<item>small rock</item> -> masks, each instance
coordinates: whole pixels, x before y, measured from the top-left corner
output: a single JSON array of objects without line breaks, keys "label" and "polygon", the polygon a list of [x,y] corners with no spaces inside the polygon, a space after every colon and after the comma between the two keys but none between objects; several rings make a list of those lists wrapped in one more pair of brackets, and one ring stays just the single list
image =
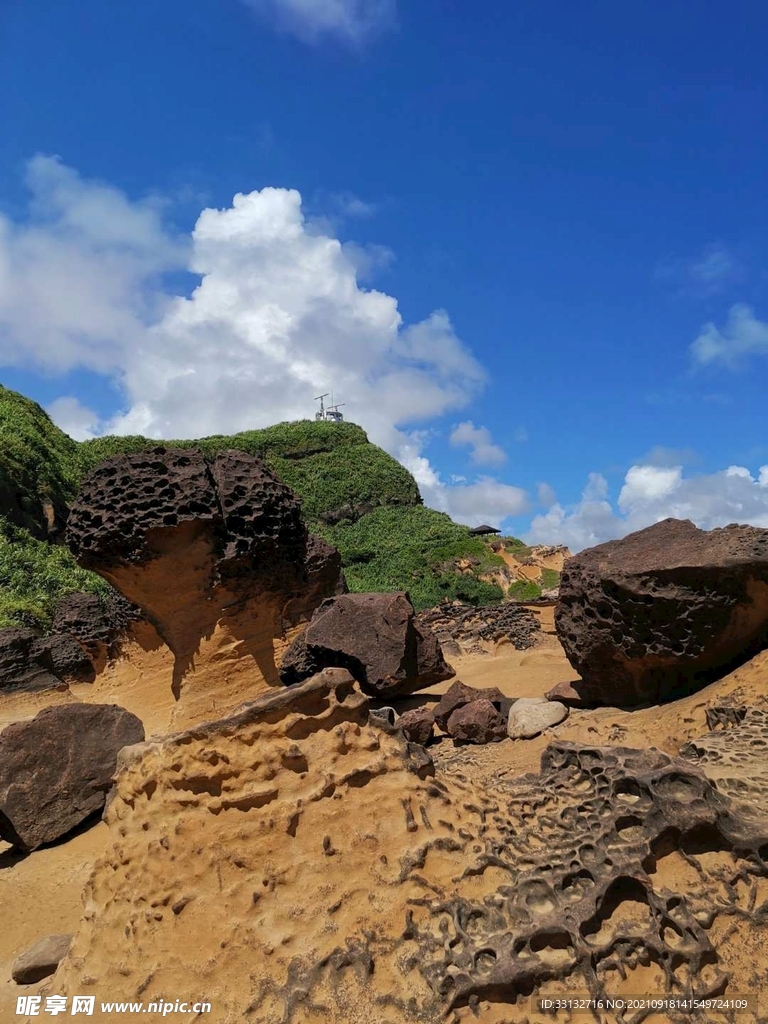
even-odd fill
[{"label": "small rock", "polygon": [[491,701],[487,699],[479,699],[458,708],[449,716],[446,728],[449,735],[457,740],[481,744],[500,741],[506,738],[507,732],[504,718]]},{"label": "small rock", "polygon": [[405,711],[396,724],[401,728],[406,739],[421,745],[425,745],[432,739],[435,720],[433,712],[424,706]]},{"label": "small rock", "polygon": [[398,720],[398,716],[396,710],[389,706],[376,708],[371,709],[369,713],[371,717],[383,720],[390,726],[394,726]]},{"label": "small rock", "polygon": [[521,698],[514,703],[509,712],[507,731],[510,738],[531,738],[564,720],[569,714],[568,709],[564,704],[556,701],[550,701],[543,697]]},{"label": "small rock", "polygon": [[72,939],[72,934],[58,934],[45,937],[37,942],[17,958],[12,965],[12,978],[18,984],[33,984],[49,976],[55,972],[59,963],[68,952]]},{"label": "small rock", "polygon": [[500,705],[505,699],[503,694],[495,687],[484,689],[478,689],[468,686],[457,679],[451,686],[434,709],[435,724],[443,731],[447,731],[447,724],[449,719],[454,712],[463,706],[479,700],[484,699]]},{"label": "small rock", "polygon": [[578,690],[578,682],[563,681],[557,684],[545,694],[546,700],[551,701],[557,701],[565,705],[570,708],[583,708],[588,706],[588,704]]}]

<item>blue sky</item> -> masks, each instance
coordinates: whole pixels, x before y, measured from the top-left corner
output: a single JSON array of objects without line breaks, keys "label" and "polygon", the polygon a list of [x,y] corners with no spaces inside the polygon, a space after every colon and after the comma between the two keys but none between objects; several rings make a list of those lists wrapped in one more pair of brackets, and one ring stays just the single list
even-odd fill
[{"label": "blue sky", "polygon": [[247,428],[313,413],[313,396],[332,387],[348,415],[415,472],[427,502],[467,522],[489,521],[538,542],[584,547],[675,514],[709,527],[736,521],[768,526],[768,441],[764,411],[768,361],[768,236],[765,198],[768,10],[756,1],[692,5],[675,0],[630,6],[613,2],[466,3],[461,0],[115,0],[80,0],[75,8],[48,0],[10,1],[0,10],[0,92],[5,100],[0,152],[0,381],[42,402],[60,424],[78,437],[109,431],[185,436]]}]

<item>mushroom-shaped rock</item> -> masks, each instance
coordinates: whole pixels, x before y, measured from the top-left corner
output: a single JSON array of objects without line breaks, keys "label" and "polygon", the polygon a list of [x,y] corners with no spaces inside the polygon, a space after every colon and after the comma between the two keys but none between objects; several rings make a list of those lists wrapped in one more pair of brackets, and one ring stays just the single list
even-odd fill
[{"label": "mushroom-shaped rock", "polygon": [[78,703],[50,707],[40,711],[34,719],[10,724],[0,735],[0,837],[20,850],[29,851],[66,835],[92,815],[102,810],[116,770],[118,750],[144,740],[142,721],[119,706]]},{"label": "mushroom-shaped rock", "polygon": [[379,697],[409,693],[453,676],[453,669],[444,661],[438,641],[426,628],[417,626],[411,601],[404,592],[380,594],[348,594],[328,599],[315,612],[307,628],[287,651],[282,661],[280,673],[284,683],[291,685],[329,666],[345,667],[358,680],[364,692]]},{"label": "mushroom-shaped rock", "polygon": [[115,456],[99,464],[84,481],[67,523],[67,541],[79,564],[102,575],[149,620],[174,654],[173,693],[182,703],[173,719],[176,725],[221,712],[279,682],[274,651],[287,627],[306,619],[322,598],[338,591],[341,567],[332,549],[323,542],[309,542],[297,497],[256,458],[241,451],[224,451],[208,458],[200,449],[159,447],[136,454]]},{"label": "mushroom-shaped rock", "polygon": [[707,532],[697,528],[692,522],[667,519],[646,529],[584,551],[566,562],[560,581],[560,595],[555,614],[556,632],[572,665],[582,678],[577,688],[585,701],[618,706],[629,706],[672,698],[695,690],[732,669],[768,644],[768,529],[733,525]]}]

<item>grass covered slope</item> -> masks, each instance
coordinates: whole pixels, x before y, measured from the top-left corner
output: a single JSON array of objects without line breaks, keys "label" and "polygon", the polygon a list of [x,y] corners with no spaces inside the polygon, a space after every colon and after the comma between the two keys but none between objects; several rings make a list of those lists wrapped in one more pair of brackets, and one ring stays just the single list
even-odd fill
[{"label": "grass covered slope", "polygon": [[[0,626],[18,622],[48,626],[57,600],[72,591],[106,592],[103,580],[78,568],[66,549],[39,539],[56,535],[50,527],[52,518],[60,525],[84,475],[107,456],[141,451],[159,444],[199,448],[210,454],[233,447],[260,457],[300,497],[307,525],[339,548],[352,591],[408,590],[417,608],[427,607],[448,596],[483,604],[502,599],[501,588],[478,578],[499,562],[485,544],[443,514],[424,507],[414,478],[397,460],[369,442],[363,429],[352,423],[297,421],[228,436],[220,435],[194,440],[159,440],[138,436],[111,436],[78,443],[61,431],[38,405],[23,396],[0,386],[0,597]],[[457,561],[471,562],[460,572]]]},{"label": "grass covered slope", "polygon": [[81,475],[79,445],[55,425],[40,406],[21,395],[0,386],[0,515],[37,536],[47,536],[54,519],[65,516],[66,505],[75,495]]}]

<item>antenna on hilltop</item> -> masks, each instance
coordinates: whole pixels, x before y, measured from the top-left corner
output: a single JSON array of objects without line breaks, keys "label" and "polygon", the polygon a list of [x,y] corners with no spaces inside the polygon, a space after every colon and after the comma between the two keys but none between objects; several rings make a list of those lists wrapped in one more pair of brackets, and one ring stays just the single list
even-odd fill
[{"label": "antenna on hilltop", "polygon": [[[347,403],[333,404],[333,398],[332,393],[325,393],[324,395],[316,396],[315,401],[320,401],[320,408],[315,415],[315,421],[343,422],[343,415],[338,410]],[[325,408],[323,401],[325,397],[329,397],[329,394],[332,398],[332,404]]]},{"label": "antenna on hilltop", "polygon": [[325,393],[325,394],[318,396],[313,400],[320,401],[320,408],[318,412],[316,412],[315,417],[315,421],[321,421],[325,419],[325,410],[323,402],[324,398],[329,396],[330,393]]}]

